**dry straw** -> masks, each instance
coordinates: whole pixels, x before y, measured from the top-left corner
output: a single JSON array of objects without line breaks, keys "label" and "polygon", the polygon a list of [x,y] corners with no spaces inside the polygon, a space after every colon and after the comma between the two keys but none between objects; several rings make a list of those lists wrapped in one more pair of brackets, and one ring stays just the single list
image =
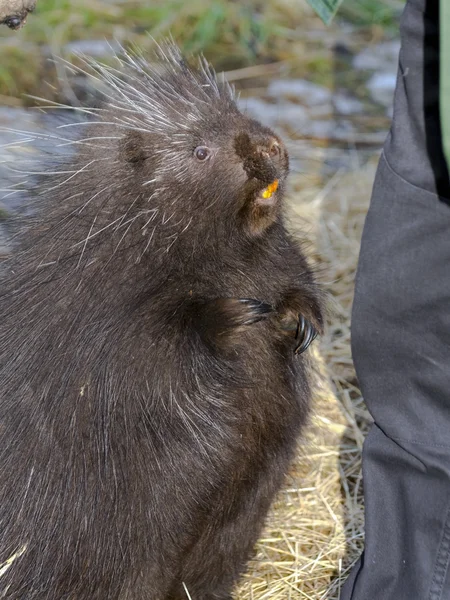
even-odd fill
[{"label": "dry straw", "polygon": [[327,331],[316,351],[320,366],[314,412],[306,437],[285,486],[271,512],[263,535],[258,544],[257,554],[237,595],[238,600],[326,600],[339,600],[341,586],[363,547],[363,507],[360,459],[363,439],[370,420],[362,401],[355,377],[350,350],[350,314],[355,273],[362,229],[375,171],[375,158],[362,168],[356,166],[351,172],[339,172],[321,189],[318,185],[305,189],[305,180],[301,177],[294,178],[291,200],[293,230],[306,232],[306,240],[322,281],[330,294],[331,309]]}]

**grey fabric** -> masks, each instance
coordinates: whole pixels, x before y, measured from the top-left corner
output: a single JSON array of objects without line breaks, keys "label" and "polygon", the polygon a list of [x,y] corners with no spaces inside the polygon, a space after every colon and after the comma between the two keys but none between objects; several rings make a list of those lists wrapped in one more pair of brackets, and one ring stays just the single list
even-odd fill
[{"label": "grey fabric", "polygon": [[439,73],[438,1],[409,0],[402,17],[401,30],[402,45],[392,127],[379,166],[363,235],[352,319],[352,350],[357,374],[364,397],[375,422],[364,446],[363,468],[366,509],[366,545],[363,557],[351,574],[342,591],[341,600],[450,600],[450,296],[450,184],[439,133],[438,77]]}]

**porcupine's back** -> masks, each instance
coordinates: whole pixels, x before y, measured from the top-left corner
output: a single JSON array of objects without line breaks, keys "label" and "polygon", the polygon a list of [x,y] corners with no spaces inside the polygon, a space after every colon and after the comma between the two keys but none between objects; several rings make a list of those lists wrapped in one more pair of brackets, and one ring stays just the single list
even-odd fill
[{"label": "porcupine's back", "polygon": [[[188,67],[173,45],[164,48],[162,70],[154,70],[136,56],[125,58],[125,78],[112,69],[96,66],[107,99],[104,106],[88,124],[71,157],[41,179],[38,188],[38,206],[4,272],[0,295],[0,422],[4,441],[0,450],[0,564],[14,557],[0,578],[8,598],[140,598],[135,580],[144,571],[154,590],[165,589],[167,572],[179,570],[179,552],[193,544],[212,505],[231,503],[238,488],[222,489],[225,482],[259,473],[269,453],[291,455],[297,430],[306,416],[309,393],[303,361],[294,363],[288,343],[274,341],[274,325],[267,321],[238,327],[238,336],[220,332],[221,320],[211,308],[217,299],[255,298],[274,308],[291,285],[302,283],[313,314],[318,293],[304,259],[285,234],[281,209],[289,158],[281,142],[271,131],[238,112],[229,86],[219,83],[203,61],[198,68]],[[222,319],[240,319],[241,304],[222,304]],[[267,503],[283,474],[282,469],[267,475]]]}]

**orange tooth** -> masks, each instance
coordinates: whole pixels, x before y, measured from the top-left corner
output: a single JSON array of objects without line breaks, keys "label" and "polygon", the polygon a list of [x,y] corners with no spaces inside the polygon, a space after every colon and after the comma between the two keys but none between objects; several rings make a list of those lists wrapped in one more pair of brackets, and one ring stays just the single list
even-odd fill
[{"label": "orange tooth", "polygon": [[266,199],[270,198],[277,189],[278,187],[278,180],[274,180],[271,184],[270,183],[264,191],[263,191],[262,196],[265,200]]}]

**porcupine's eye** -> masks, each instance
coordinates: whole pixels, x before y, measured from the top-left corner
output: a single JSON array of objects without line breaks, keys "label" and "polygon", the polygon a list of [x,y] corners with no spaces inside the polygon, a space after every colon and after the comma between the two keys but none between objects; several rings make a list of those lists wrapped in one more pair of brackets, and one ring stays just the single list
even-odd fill
[{"label": "porcupine's eye", "polygon": [[204,161],[208,159],[209,158],[211,154],[210,149],[204,146],[200,146],[194,149],[194,156],[200,161]]}]

